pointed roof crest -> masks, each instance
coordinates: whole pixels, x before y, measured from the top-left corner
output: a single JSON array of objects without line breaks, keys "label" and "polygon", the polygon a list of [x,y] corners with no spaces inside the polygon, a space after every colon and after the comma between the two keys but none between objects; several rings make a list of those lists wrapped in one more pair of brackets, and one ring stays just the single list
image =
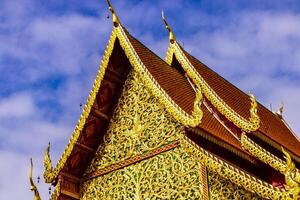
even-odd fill
[{"label": "pointed roof crest", "polygon": [[167,31],[168,29],[169,35],[169,39],[171,43],[175,43],[173,42],[176,41],[175,35],[174,34],[165,18],[163,10],[162,11],[162,18],[166,26]]},{"label": "pointed roof crest", "polygon": [[119,24],[121,24],[119,19],[118,16],[117,16],[115,11],[112,5],[109,0],[107,0],[107,3],[109,7],[109,11],[110,10],[112,14],[112,18],[113,24],[115,27],[118,27]]}]

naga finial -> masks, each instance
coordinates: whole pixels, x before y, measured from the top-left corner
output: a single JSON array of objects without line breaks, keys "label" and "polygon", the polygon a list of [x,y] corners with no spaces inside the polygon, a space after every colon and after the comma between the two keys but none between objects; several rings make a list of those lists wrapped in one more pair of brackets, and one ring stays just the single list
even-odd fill
[{"label": "naga finial", "polygon": [[297,170],[293,161],[289,153],[285,151],[285,150],[282,146],[281,148],[283,153],[286,160],[286,168],[284,173],[285,179],[286,188],[289,193],[293,196],[293,199],[297,199],[299,197],[300,191],[300,182],[299,182],[296,180],[300,178],[298,176]]},{"label": "naga finial", "polygon": [[29,174],[30,186],[30,190],[34,192],[34,200],[41,200],[38,190],[35,184],[34,183],[32,176],[33,166],[33,162],[31,157],[30,160],[30,170]]},{"label": "naga finial", "polygon": [[111,10],[112,16],[113,25],[116,27],[120,24],[120,21],[116,14],[116,13],[112,5],[109,0],[107,0],[107,3],[109,7],[110,12]]},{"label": "naga finial", "polygon": [[162,11],[162,18],[165,24],[167,31],[168,29],[169,35],[169,39],[171,43],[175,43],[173,42],[176,41],[175,35],[174,34],[165,18],[163,10]]},{"label": "naga finial", "polygon": [[45,167],[44,176],[46,182],[51,182],[50,179],[52,178],[48,177],[51,175],[53,167],[52,169],[52,165],[50,157],[50,142],[49,142],[45,153],[44,160],[44,169]]},{"label": "naga finial", "polygon": [[285,102],[281,101],[281,105],[279,109],[275,114],[280,118],[283,118],[284,107],[284,103]]},{"label": "naga finial", "polygon": [[250,116],[250,120],[252,123],[257,125],[256,129],[260,128],[259,127],[260,121],[260,117],[258,115],[258,106],[255,96],[251,93],[249,93],[250,101],[251,101]]}]

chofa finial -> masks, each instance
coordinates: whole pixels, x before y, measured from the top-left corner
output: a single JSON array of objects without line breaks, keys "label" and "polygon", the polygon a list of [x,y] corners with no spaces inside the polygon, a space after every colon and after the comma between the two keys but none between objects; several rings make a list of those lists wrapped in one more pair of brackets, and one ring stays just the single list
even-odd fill
[{"label": "chofa finial", "polygon": [[112,16],[113,25],[116,27],[120,24],[119,18],[118,18],[112,5],[109,0],[107,0],[107,3],[109,7],[110,12],[111,10]]},{"label": "chofa finial", "polygon": [[283,118],[284,107],[284,103],[285,102],[281,101],[281,105],[278,111],[275,113],[278,117]]},{"label": "chofa finial", "polygon": [[29,173],[30,187],[31,185],[30,190],[34,192],[34,200],[41,200],[38,190],[35,184],[34,183],[32,176],[33,166],[33,162],[31,157],[30,160],[30,169]]},{"label": "chofa finial", "polygon": [[167,31],[168,29],[169,35],[169,39],[171,43],[174,43],[175,40],[176,42],[176,40],[175,36],[166,20],[164,14],[163,9],[162,11],[162,18],[166,26]]}]

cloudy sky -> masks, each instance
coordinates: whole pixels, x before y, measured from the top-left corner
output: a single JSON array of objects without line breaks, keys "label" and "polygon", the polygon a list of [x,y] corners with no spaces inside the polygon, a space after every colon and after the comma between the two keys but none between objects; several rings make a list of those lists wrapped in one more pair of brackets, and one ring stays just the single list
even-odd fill
[{"label": "cloudy sky", "polygon": [[[52,143],[51,155],[55,164],[66,145],[80,114],[80,104],[85,102],[94,79],[112,28],[111,19],[106,19],[109,13],[104,0],[88,0],[66,1],[54,0],[45,1],[37,0],[0,0],[0,196],[2,200],[32,199],[32,194],[29,190],[28,174],[29,158],[33,157],[35,165],[34,174],[35,178],[43,173],[43,155],[48,141]],[[192,1],[176,0],[171,1],[145,0],[112,1],[124,26],[137,38],[160,56],[164,58],[168,43],[168,36],[160,17],[162,8],[179,41],[189,52],[246,92],[251,91],[267,107],[277,110],[281,101],[285,102],[285,118],[296,132],[300,134],[299,118],[300,104],[300,4],[296,1],[269,1],[255,0],[251,1],[215,0]],[[41,182],[38,186],[44,200],[49,198],[47,186]]]}]

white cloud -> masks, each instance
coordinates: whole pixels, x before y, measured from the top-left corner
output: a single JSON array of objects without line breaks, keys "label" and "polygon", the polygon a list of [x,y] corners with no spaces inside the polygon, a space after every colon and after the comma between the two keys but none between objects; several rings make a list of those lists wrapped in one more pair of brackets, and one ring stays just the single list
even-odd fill
[{"label": "white cloud", "polygon": [[2,117],[3,118],[13,118],[13,117],[17,118],[24,117],[28,117],[34,114],[36,110],[37,111],[32,98],[29,94],[23,93],[19,94],[15,94],[11,96],[4,98],[0,100],[0,121]]}]

